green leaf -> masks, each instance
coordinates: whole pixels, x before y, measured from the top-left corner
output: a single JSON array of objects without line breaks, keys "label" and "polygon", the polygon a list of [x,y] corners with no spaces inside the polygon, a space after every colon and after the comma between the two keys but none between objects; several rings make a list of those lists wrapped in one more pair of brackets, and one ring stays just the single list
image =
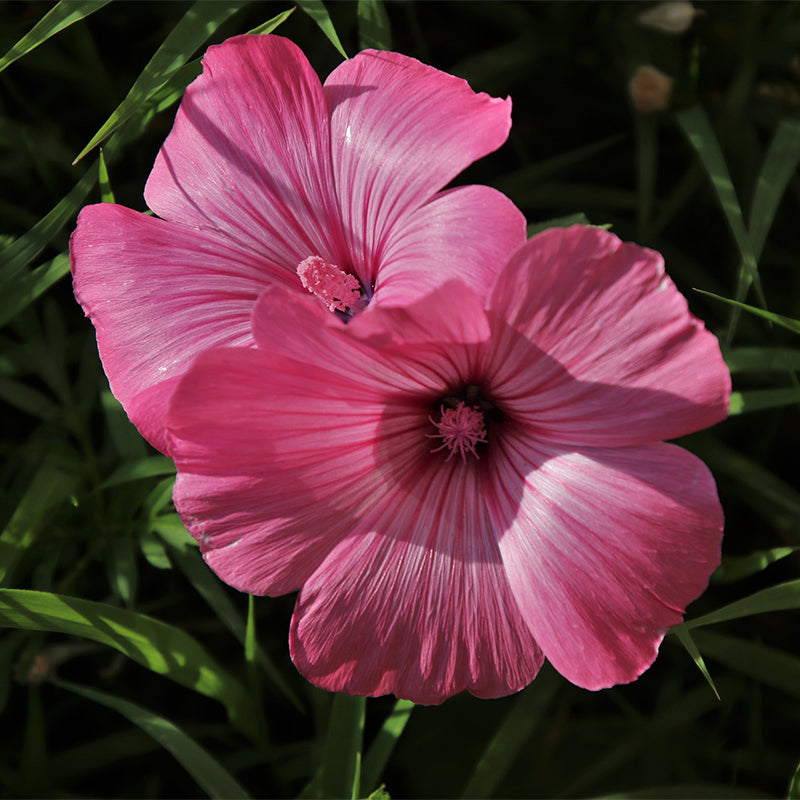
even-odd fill
[{"label": "green leaf", "polygon": [[697,618],[686,621],[686,626],[691,629],[750,616],[757,614],[778,611],[800,609],[800,579],[770,587]]},{"label": "green leaf", "polygon": [[177,24],[154,54],[123,100],[75,159],[75,164],[135,114],[141,105],[182,67],[202,44],[229,18],[247,4],[247,0],[225,0],[225,2],[196,2]]},{"label": "green leaf", "polygon": [[758,308],[699,289],[694,289],[699,293],[710,297],[749,312],[795,333],[800,333],[800,321]]},{"label": "green leaf", "polygon": [[720,695],[714,683],[702,657],[685,623],[682,623],[673,627],[672,630],[675,634],[709,684],[717,699],[721,700]]},{"label": "green leaf", "polygon": [[102,203],[115,203],[115,198],[111,186],[104,155],[102,147],[99,152],[98,161],[98,179],[101,196]]},{"label": "green leaf", "polygon": [[61,0],[21,39],[0,59],[0,73],[12,63],[37,47],[52,36],[76,22],[88,16],[106,5],[111,0]]},{"label": "green leaf", "polygon": [[87,171],[72,190],[44,217],[25,234],[0,251],[0,284],[5,288],[8,282],[32,262],[56,236],[74,217],[97,180],[98,171],[96,165]]},{"label": "green leaf", "polygon": [[174,475],[176,470],[174,464],[168,457],[160,456],[148,456],[134,461],[121,464],[104,482],[97,487],[97,492],[111,487],[135,481],[158,476]]},{"label": "green leaf", "polygon": [[39,468],[0,537],[0,586],[7,586],[11,581],[17,564],[39,535],[52,509],[67,499],[77,480],[76,472],[46,461]]},{"label": "green leaf", "polygon": [[712,574],[712,581],[717,584],[729,584],[761,572],[771,564],[799,551],[800,547],[781,547],[765,550],[760,550],[745,556],[733,557],[724,557],[721,566]]},{"label": "green leaf", "polygon": [[800,698],[800,658],[771,647],[755,642],[747,641],[722,634],[699,630],[694,637],[697,645],[701,652],[732,669],[782,691],[796,698]]},{"label": "green leaf", "polygon": [[199,745],[171,721],[149,710],[116,696],[59,679],[51,679],[53,684],[115,711],[148,734],[173,755],[205,792],[212,798],[249,798],[248,794],[211,754]]},{"label": "green leaf", "polygon": [[359,36],[360,49],[392,50],[392,42],[390,22],[384,4],[381,0],[358,0],[357,12]]},{"label": "green leaf", "polygon": [[248,31],[249,34],[256,35],[261,35],[270,33],[274,30],[281,24],[288,19],[295,10],[295,7],[291,7],[286,11],[282,12],[261,25]]},{"label": "green leaf", "polygon": [[787,800],[800,800],[800,762],[799,762],[787,789]]},{"label": "green leaf", "polygon": [[221,667],[196,640],[181,630],[148,616],[101,603],[45,592],[9,589],[0,589],[0,626],[60,633],[90,639],[116,649],[147,668],[199,693],[220,701],[226,708],[232,722],[241,730],[251,736],[254,732],[249,698],[242,684]]},{"label": "green leaf", "polygon": [[750,235],[757,258],[761,253],[782,196],[800,161],[800,123],[794,120],[783,120],[779,125],[762,165],[755,187],[750,214]]},{"label": "green leaf", "polygon": [[786,388],[754,390],[731,393],[729,415],[733,416],[744,413],[766,409],[793,405],[800,402],[800,388]]},{"label": "green leaf", "polygon": [[[248,643],[248,629],[226,592],[222,583],[203,561],[192,538],[178,518],[177,522],[182,530],[167,529],[155,524],[164,517],[158,517],[153,522],[153,526],[168,544],[171,558],[183,572],[194,588],[225,625],[245,647],[247,653]],[[252,644],[254,659],[273,683],[296,708],[302,711],[303,707],[296,694],[287,683],[274,663],[253,638]],[[254,637],[254,629],[249,634]]]},{"label": "green leaf", "polygon": [[723,353],[726,364],[731,372],[770,371],[785,371],[800,370],[800,349],[760,347],[743,347],[727,350]]},{"label": "green leaf", "polygon": [[17,276],[5,285],[0,296],[0,326],[4,325],[33,302],[70,271],[69,255],[61,254],[50,261],[30,271]]},{"label": "green leaf", "polygon": [[369,794],[367,800],[391,800],[391,797],[388,791],[386,790],[383,784]]},{"label": "green leaf", "polygon": [[511,768],[522,749],[536,727],[545,721],[547,712],[561,683],[561,679],[555,671],[545,666],[540,672],[533,684],[523,691],[516,700],[513,707],[485,749],[462,794],[463,798],[479,798],[491,796]]},{"label": "green leaf", "polygon": [[319,27],[342,56],[347,60],[348,57],[342,45],[325,6],[321,0],[298,0],[298,5]]},{"label": "green leaf", "polygon": [[590,800],[663,800],[667,798],[674,800],[752,800],[756,798],[768,798],[773,797],[764,792],[744,786],[712,783],[698,783],[694,784],[673,784],[661,786],[641,788],[630,791],[622,791],[593,798]]},{"label": "green leaf", "polygon": [[321,769],[321,793],[323,798],[344,798],[350,800],[360,783],[360,756],[362,745],[366,703],[366,697],[335,694],[333,702]]},{"label": "green leaf", "polygon": [[[362,786],[369,790],[377,785],[389,760],[390,756],[402,733],[409,719],[415,705],[412,701],[402,700],[397,701],[369,748],[363,761],[362,776]],[[377,787],[370,797],[379,791],[381,787]]]},{"label": "green leaf", "polygon": [[[676,116],[678,122],[700,159],[712,184],[739,251],[742,263],[738,281],[736,296],[737,301],[743,301],[751,284],[755,285],[759,301],[764,308],[766,304],[757,267],[757,256],[745,224],[740,205],[726,164],[715,134],[703,108],[698,105],[679,112]],[[729,337],[734,333],[738,313],[732,318]]]}]

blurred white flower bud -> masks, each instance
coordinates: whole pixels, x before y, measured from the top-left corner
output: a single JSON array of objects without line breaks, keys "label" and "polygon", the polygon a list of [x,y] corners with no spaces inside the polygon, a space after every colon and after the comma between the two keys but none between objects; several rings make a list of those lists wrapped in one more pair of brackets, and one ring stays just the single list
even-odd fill
[{"label": "blurred white flower bud", "polygon": [[633,104],[637,111],[644,114],[664,110],[669,107],[674,79],[650,65],[639,65],[628,83],[629,91]]},{"label": "blurred white flower bud", "polygon": [[641,25],[671,34],[679,34],[685,32],[691,24],[694,18],[699,12],[693,7],[692,3],[685,0],[667,0],[656,5],[638,15],[638,20]]}]

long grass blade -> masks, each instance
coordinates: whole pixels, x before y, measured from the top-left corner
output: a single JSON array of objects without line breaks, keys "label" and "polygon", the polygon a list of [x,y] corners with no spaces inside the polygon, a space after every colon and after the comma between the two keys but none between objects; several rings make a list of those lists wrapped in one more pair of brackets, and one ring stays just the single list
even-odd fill
[{"label": "long grass blade", "polygon": [[110,0],[62,0],[42,17],[27,34],[8,50],[0,60],[0,73],[12,63],[30,52],[51,37],[78,21],[92,14],[110,2]]},{"label": "long grass blade", "polygon": [[535,682],[520,694],[511,710],[489,743],[474,770],[462,794],[463,798],[479,798],[491,796],[514,763],[518,755],[535,728],[541,723],[547,710],[551,704],[561,682],[559,676],[552,669],[544,668],[537,677]]},{"label": "long grass blade", "polygon": [[344,798],[348,800],[352,797],[354,787],[360,784],[359,768],[362,745],[366,703],[366,697],[335,694],[333,703],[324,752],[321,774],[321,796],[325,798]]},{"label": "long grass blade", "polygon": [[733,392],[730,399],[729,415],[734,416],[739,414],[773,408],[788,406],[800,403],[800,388],[780,388],[774,389],[753,390],[741,392]]},{"label": "long grass blade", "polygon": [[382,0],[358,0],[357,13],[360,48],[365,49],[392,50],[392,39],[389,18]]},{"label": "long grass blade", "polygon": [[297,4],[318,26],[342,56],[346,59],[348,58],[347,54],[342,45],[338,35],[322,0],[298,0]]},{"label": "long grass blade", "polygon": [[756,258],[760,256],[783,194],[800,161],[800,123],[793,120],[783,120],[778,127],[761,167],[753,196],[750,214],[750,235]]},{"label": "long grass blade", "polygon": [[147,668],[195,691],[222,702],[234,724],[247,734],[253,734],[253,722],[248,697],[243,685],[219,665],[197,641],[181,630],[148,616],[102,603],[46,592],[0,588],[0,626],[68,634],[96,641],[116,649]]},{"label": "long grass blade", "polygon": [[795,333],[800,333],[800,321],[755,307],[702,290],[694,289],[699,293],[736,307],[775,324],[785,328]]},{"label": "long grass blade", "polygon": [[762,613],[800,609],[800,579],[767,588],[747,597],[729,604],[717,610],[686,622],[686,628],[693,629]]},{"label": "long grass blade", "polygon": [[126,121],[131,118],[146,100],[184,65],[199,47],[229,18],[247,4],[247,0],[228,0],[214,3],[196,2],[170,33],[140,74],[124,99],[74,160],[75,164],[114,132]]},{"label": "long grass blade", "polygon": [[366,791],[371,793],[377,790],[380,779],[392,753],[408,721],[415,706],[413,702],[401,699],[396,702],[394,707],[385,720],[380,730],[368,749],[363,761],[362,776],[362,785]]},{"label": "long grass blade", "polygon": [[24,272],[16,276],[4,286],[0,299],[0,326],[5,324],[26,308],[69,272],[70,268],[69,255],[62,254],[28,272]]},{"label": "long grass blade", "polygon": [[706,680],[717,698],[717,700],[722,700],[717,689],[701,655],[694,641],[685,624],[681,623],[672,629],[675,634]]},{"label": "long grass blade", "polygon": [[728,350],[723,353],[727,367],[732,373],[756,371],[785,371],[800,370],[800,349],[760,347],[743,347]]},{"label": "long grass blade", "polygon": [[248,798],[249,794],[222,766],[216,759],[171,721],[149,710],[117,696],[59,679],[52,679],[52,683],[61,688],[116,711],[149,735],[173,755],[205,792],[212,798]]},{"label": "long grass blade", "polygon": [[800,547],[778,547],[765,550],[759,550],[744,556],[734,556],[724,557],[721,566],[712,574],[712,582],[716,584],[730,584],[756,574],[766,569],[769,565],[800,551]]}]

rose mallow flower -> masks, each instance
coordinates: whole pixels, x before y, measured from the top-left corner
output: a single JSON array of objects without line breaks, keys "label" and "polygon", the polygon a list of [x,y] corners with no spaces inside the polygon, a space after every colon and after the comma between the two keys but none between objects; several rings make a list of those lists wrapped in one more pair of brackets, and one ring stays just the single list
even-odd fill
[{"label": "rose mallow flower", "polygon": [[224,581],[248,593],[274,595],[300,590],[289,633],[292,658],[302,674],[324,689],[371,696],[389,693],[421,703],[437,703],[462,689],[487,698],[519,691],[534,678],[546,656],[560,673],[582,688],[597,689],[636,679],[653,661],[666,631],[681,620],[687,605],[701,593],[720,558],[723,517],[712,476],[697,456],[664,441],[720,422],[727,414],[731,382],[716,340],[692,314],[664,270],[661,256],[595,227],[546,230],[514,252],[485,296],[454,279],[405,307],[382,306],[343,325],[316,300],[275,286],[265,291],[253,311],[254,348],[216,348],[199,355],[174,392],[167,418],[171,450],[179,470],[173,499],[210,566]]},{"label": "rose mallow flower", "polygon": [[81,213],[70,245],[76,296],[96,327],[100,355],[112,390],[143,435],[162,452],[166,446],[163,418],[171,391],[196,354],[216,345],[254,346],[249,320],[258,295],[272,283],[315,296],[342,321],[380,304],[399,305],[420,297],[456,277],[481,294],[488,290],[497,267],[525,240],[525,219],[506,197],[485,185],[442,189],[470,163],[501,146],[509,133],[511,102],[473,92],[466,82],[394,52],[365,51],[339,65],[322,85],[298,47],[282,37],[243,35],[206,51],[202,74],[188,88],[145,187],[145,201],[156,217],[113,204],[88,205]]}]

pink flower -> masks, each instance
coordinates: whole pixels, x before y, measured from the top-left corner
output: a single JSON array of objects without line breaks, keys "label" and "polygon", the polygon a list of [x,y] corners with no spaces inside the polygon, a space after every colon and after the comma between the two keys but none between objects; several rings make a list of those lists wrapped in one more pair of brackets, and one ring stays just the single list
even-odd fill
[{"label": "pink flower", "polygon": [[[357,312],[365,306],[408,303],[455,277],[485,294],[499,265],[526,238],[524,217],[503,195],[485,186],[468,186],[441,191],[464,167],[503,144],[510,127],[510,101],[473,93],[466,82],[393,52],[365,51],[336,67],[323,86],[297,46],[277,36],[238,36],[206,52],[203,74],[187,88],[172,130],[159,153],[145,189],[145,199],[157,218],[110,203],[83,209],[70,245],[76,295],[96,327],[100,354],[113,391],[144,436],[161,451],[166,447],[163,418],[171,391],[197,353],[218,345],[253,346],[249,319],[257,297],[273,283],[303,292],[306,285],[333,311]],[[354,308],[330,294],[336,285],[360,300]]]},{"label": "pink flower", "polygon": [[596,689],[635,679],[652,663],[666,630],[681,621],[686,605],[702,592],[719,561],[723,518],[713,479],[701,460],[663,439],[683,436],[726,417],[731,383],[716,340],[691,313],[663,269],[661,256],[593,227],[547,230],[518,249],[498,275],[486,299],[461,282],[450,281],[408,307],[381,307],[343,327],[316,302],[273,286],[262,296],[252,316],[257,349],[214,349],[199,356],[176,390],[166,422],[178,473],[174,497],[180,515],[220,578],[244,592],[274,595],[300,590],[290,632],[291,655],[302,674],[322,688],[364,695],[394,694],[421,703],[436,703],[463,689],[485,698],[512,693],[532,681],[546,656],[560,673],[579,686]]}]

